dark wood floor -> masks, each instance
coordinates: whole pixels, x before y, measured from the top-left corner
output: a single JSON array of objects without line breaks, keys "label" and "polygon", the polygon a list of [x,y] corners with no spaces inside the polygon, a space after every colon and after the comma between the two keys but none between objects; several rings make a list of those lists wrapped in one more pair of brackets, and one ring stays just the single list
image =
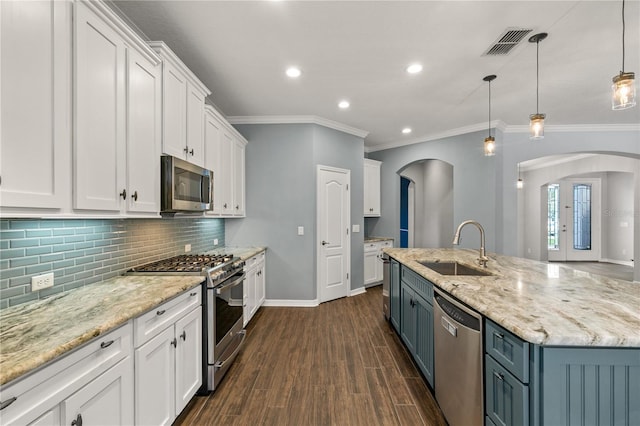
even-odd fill
[{"label": "dark wood floor", "polygon": [[382,315],[381,286],[367,289],[365,294],[324,303],[315,308],[261,308],[247,328],[247,343],[215,393],[205,397],[196,397],[177,420],[175,425],[375,425],[446,425],[440,410],[397,336]]}]

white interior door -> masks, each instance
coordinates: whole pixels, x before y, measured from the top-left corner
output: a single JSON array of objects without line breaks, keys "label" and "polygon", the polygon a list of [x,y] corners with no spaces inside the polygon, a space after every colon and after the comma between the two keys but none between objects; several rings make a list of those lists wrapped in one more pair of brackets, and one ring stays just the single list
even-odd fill
[{"label": "white interior door", "polygon": [[548,197],[547,208],[548,224],[547,228],[548,256],[548,261],[596,261],[600,260],[601,234],[601,202],[600,179],[566,179],[556,183],[548,184]]},{"label": "white interior door", "polygon": [[318,295],[319,301],[323,302],[347,296],[350,288],[350,241],[349,234],[350,212],[350,197],[349,193],[350,171],[323,166],[318,166],[317,179],[317,230],[318,258],[317,263]]}]

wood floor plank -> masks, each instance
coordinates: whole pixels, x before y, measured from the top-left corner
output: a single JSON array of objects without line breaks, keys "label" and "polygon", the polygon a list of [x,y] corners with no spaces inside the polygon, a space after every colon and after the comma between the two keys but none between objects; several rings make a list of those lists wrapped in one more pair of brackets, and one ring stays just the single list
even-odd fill
[{"label": "wood floor plank", "polygon": [[445,425],[444,420],[431,392],[423,381],[401,342],[381,313],[382,298],[381,287],[368,288],[365,294],[324,303],[315,308],[261,307],[247,327],[247,339],[245,345],[224,379],[212,395],[196,397],[174,424],[179,426],[202,425],[263,425],[320,426],[325,425],[348,426]]}]

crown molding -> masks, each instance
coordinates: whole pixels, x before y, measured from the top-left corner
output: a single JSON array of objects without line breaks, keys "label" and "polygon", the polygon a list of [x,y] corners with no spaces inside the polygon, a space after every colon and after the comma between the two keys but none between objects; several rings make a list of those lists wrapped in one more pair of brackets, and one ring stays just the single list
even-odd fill
[{"label": "crown molding", "polygon": [[[606,132],[625,131],[623,132],[632,131],[640,131],[640,124],[571,124],[567,125],[545,125],[545,132],[552,132],[556,133],[569,132]],[[529,125],[508,125],[504,131],[504,133],[529,133]]]},{"label": "crown molding", "polygon": [[[407,139],[399,140],[372,147],[365,146],[365,152],[372,152],[404,146],[420,143],[433,141],[450,137],[487,130],[487,123],[479,123],[471,125],[453,129],[443,132]],[[495,120],[490,122],[490,127],[504,132],[507,127],[505,123],[499,120]]]},{"label": "crown molding", "polygon": [[315,124],[336,130],[359,137],[365,138],[370,132],[317,116],[311,115],[303,115],[301,116],[228,116],[227,119],[231,124]]},{"label": "crown molding", "polygon": [[[399,140],[371,147],[365,146],[365,152],[367,153],[409,145],[437,140],[469,133],[486,130],[487,124],[475,124],[468,126],[462,127],[439,133],[415,138],[407,140]],[[545,133],[576,132],[614,132],[618,131],[625,132],[633,131],[640,132],[640,124],[579,124],[574,125],[549,125],[545,126]],[[529,133],[529,125],[509,125],[500,120],[491,121],[491,127],[506,133],[512,134],[517,133]]]}]

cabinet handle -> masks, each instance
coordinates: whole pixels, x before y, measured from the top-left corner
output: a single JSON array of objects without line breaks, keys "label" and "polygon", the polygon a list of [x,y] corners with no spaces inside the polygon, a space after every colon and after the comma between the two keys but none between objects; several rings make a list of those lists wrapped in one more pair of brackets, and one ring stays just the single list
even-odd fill
[{"label": "cabinet handle", "polygon": [[191,298],[192,297],[197,295],[199,293],[195,292],[191,292],[193,293],[190,293]]},{"label": "cabinet handle", "polygon": [[175,337],[170,343],[172,346],[177,347],[177,340]]},{"label": "cabinet handle", "polygon": [[224,203],[223,207],[226,209],[227,207],[227,203]]},{"label": "cabinet handle", "polygon": [[102,342],[100,345],[101,348],[104,349],[110,346],[114,343],[114,340],[111,340],[107,342]]},{"label": "cabinet handle", "polygon": [[136,201],[137,201],[138,197],[137,191],[134,191],[133,195],[132,196],[133,200]]},{"label": "cabinet handle", "polygon": [[505,336],[501,333],[495,332],[493,332],[494,336],[499,339],[503,339],[504,337]]},{"label": "cabinet handle", "polygon": [[81,414],[78,414],[76,419],[71,422],[71,426],[82,426],[83,422]]},{"label": "cabinet handle", "polygon": [[186,342],[186,332],[184,329],[183,332],[180,336],[184,342],[185,340]]},{"label": "cabinet handle", "polygon": [[500,373],[494,371],[494,373],[493,373],[496,378],[501,381],[504,381],[504,375]]},{"label": "cabinet handle", "polygon": [[127,196],[126,189],[123,189],[123,191],[119,194],[125,201]]},{"label": "cabinet handle", "polygon": [[236,207],[236,210],[239,210],[239,205],[236,205],[235,209]]},{"label": "cabinet handle", "polygon": [[194,149],[189,150],[188,146],[186,146],[183,150],[186,154],[190,154],[192,157],[194,154]]},{"label": "cabinet handle", "polygon": [[1,410],[7,407],[17,400],[17,397],[13,397],[9,399],[0,403],[0,410]]},{"label": "cabinet handle", "polygon": [[162,315],[167,311],[165,310],[158,310],[156,313],[158,316]]}]

